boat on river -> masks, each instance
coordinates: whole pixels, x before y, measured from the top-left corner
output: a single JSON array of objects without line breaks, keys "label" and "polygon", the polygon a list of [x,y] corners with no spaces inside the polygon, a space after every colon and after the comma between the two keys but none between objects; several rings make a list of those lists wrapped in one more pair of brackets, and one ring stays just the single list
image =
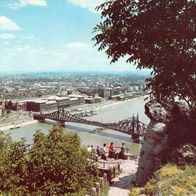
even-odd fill
[{"label": "boat on river", "polygon": [[14,126],[16,127],[11,127],[10,130],[17,129],[21,127],[19,126]]},{"label": "boat on river", "polygon": [[93,133],[98,132],[106,129],[102,127],[98,127],[90,131],[89,132],[89,133]]}]

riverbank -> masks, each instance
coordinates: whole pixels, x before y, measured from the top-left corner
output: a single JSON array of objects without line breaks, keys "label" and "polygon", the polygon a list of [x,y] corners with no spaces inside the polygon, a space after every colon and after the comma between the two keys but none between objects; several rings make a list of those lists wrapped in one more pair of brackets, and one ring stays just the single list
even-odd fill
[{"label": "riverbank", "polygon": [[11,121],[10,124],[6,125],[0,126],[0,130],[3,131],[11,129],[16,129],[24,126],[33,124],[37,122],[37,120],[29,120],[27,121],[18,123],[17,126],[13,124],[12,123]]},{"label": "riverbank", "polygon": [[146,96],[139,96],[141,97],[137,97],[135,98],[129,99],[122,101],[113,101],[107,104],[107,103],[103,105],[102,105],[99,106],[98,104],[97,108],[98,110],[107,108],[113,106],[119,105],[124,103],[128,103],[141,98]]},{"label": "riverbank", "polygon": [[76,106],[71,107],[71,109],[77,109],[79,108],[85,110],[100,110],[108,108],[108,107],[120,105],[126,103],[128,103],[134,101],[138,99],[143,99],[141,98],[145,99],[146,95],[141,95],[143,96],[140,96],[133,98],[122,101],[109,100],[105,100],[99,103],[89,104],[87,104]]},{"label": "riverbank", "polygon": [[[18,117],[17,114],[16,116],[17,112],[11,112],[14,114],[15,118],[7,118],[6,121],[8,122],[0,124],[0,130],[4,130],[13,129],[16,127],[21,127],[23,126],[32,124],[38,122],[35,120],[33,120],[32,116],[28,116],[30,115],[25,112],[21,112]],[[121,104],[130,103],[138,99],[144,99],[145,96],[140,96],[142,97],[138,97],[130,99],[123,101],[116,101],[108,100],[104,102],[93,104],[92,105],[86,104],[72,107],[71,109],[78,108],[80,108],[84,110],[87,109],[93,109],[97,111],[100,116],[101,115],[102,115],[101,113],[99,114],[102,110],[107,110],[107,108],[115,106],[120,106]]]}]

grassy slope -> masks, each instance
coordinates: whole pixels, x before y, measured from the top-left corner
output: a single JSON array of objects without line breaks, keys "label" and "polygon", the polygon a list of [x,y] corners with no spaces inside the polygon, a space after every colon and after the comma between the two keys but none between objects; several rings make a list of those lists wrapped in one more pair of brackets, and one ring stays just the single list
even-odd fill
[{"label": "grassy slope", "polygon": [[145,187],[139,189],[137,188],[132,188],[130,192],[130,196],[135,196],[143,194],[146,195],[159,195],[164,196],[172,195],[176,196],[187,195],[196,195],[196,166],[187,166],[183,169],[179,168],[175,165],[168,164],[155,173],[155,174],[154,178],[149,181],[146,185]]}]

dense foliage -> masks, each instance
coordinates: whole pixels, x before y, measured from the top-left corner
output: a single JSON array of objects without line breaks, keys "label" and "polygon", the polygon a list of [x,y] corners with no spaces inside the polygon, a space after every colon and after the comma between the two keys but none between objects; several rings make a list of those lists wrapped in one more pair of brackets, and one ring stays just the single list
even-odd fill
[{"label": "dense foliage", "polygon": [[178,196],[183,195],[195,195],[196,191],[196,167],[194,166],[187,166],[183,169],[178,168],[177,166],[168,164],[158,171],[155,174],[154,178],[149,181],[144,188],[139,189],[137,188],[132,188],[130,194],[130,196],[138,196],[142,194],[145,195],[161,195],[165,196],[170,195]]},{"label": "dense foliage", "polygon": [[80,140],[78,135],[71,133],[65,133],[61,127],[57,126],[50,131],[48,135],[44,135],[41,131],[37,131],[34,136],[33,143],[30,147],[25,145],[25,139],[15,143],[8,135],[4,135],[1,131],[0,136],[0,191],[5,194],[6,193],[13,195],[62,195],[68,194],[74,195],[84,195],[89,192],[96,182],[98,178],[98,171],[88,160],[88,153],[86,149],[80,146]]},{"label": "dense foliage", "polygon": [[103,21],[98,24],[94,29],[97,34],[93,39],[99,47],[99,50],[105,50],[108,56],[112,58],[111,62],[116,62],[120,58],[126,56],[129,63],[135,63],[139,69],[148,68],[152,70],[152,78],[148,79],[148,87],[152,90],[151,93],[157,100],[164,99],[173,99],[177,96],[188,104],[192,109],[196,110],[196,33],[196,1],[192,0],[123,0],[108,0],[96,9],[101,10],[101,12]]}]

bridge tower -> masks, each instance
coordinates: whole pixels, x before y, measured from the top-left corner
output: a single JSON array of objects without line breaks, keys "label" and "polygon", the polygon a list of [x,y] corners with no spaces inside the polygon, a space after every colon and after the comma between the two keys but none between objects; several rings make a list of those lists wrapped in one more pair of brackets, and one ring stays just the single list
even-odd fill
[{"label": "bridge tower", "polygon": [[[58,117],[56,118],[61,119],[60,116],[60,115],[64,115],[64,108],[62,108],[58,106],[57,107],[58,111],[57,109],[57,115]],[[63,127],[65,127],[65,120],[58,120],[59,124]]]},{"label": "bridge tower", "polygon": [[131,139],[135,142],[139,142],[139,136],[140,138],[139,129],[139,120],[138,113],[136,118],[133,114],[132,121],[132,130]]},{"label": "bridge tower", "polygon": [[140,132],[139,127],[140,129],[139,124],[139,116],[137,112],[136,123],[136,130],[139,135],[139,130]]}]

